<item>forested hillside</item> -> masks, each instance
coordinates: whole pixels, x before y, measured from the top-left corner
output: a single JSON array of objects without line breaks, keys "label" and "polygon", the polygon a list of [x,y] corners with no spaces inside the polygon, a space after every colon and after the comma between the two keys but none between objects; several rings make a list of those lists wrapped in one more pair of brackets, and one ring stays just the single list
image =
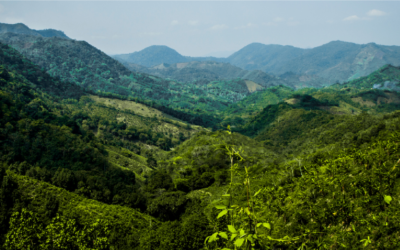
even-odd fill
[{"label": "forested hillside", "polygon": [[[53,92],[59,85],[59,81],[40,70],[26,59],[22,60],[16,51],[6,46],[2,51],[4,60],[13,51],[15,57],[0,69],[1,97],[0,149],[2,190],[1,188],[1,244],[7,249],[22,249],[29,245],[31,249],[56,248],[80,249],[85,248],[106,249],[110,246],[141,249],[139,239],[138,230],[158,228],[158,220],[137,211],[147,211],[148,204],[152,204],[154,188],[147,188],[155,177],[153,173],[157,166],[157,159],[165,155],[165,151],[203,129],[188,125],[155,109],[142,104],[93,96],[76,96],[72,98],[68,95],[68,89],[64,92]],[[41,77],[46,80],[44,86],[35,86],[27,77],[35,80]],[[95,212],[97,216],[87,216]],[[12,61],[16,67],[10,67]],[[184,199],[184,205],[190,201]],[[153,209],[155,214],[159,209]]]},{"label": "forested hillside", "polygon": [[400,95],[397,91],[400,73],[399,67],[387,65],[366,77],[322,88],[303,88],[295,90],[281,85],[256,90],[257,86],[242,79],[218,80],[205,83],[197,81],[189,84],[131,72],[122,65],[86,43],[72,40],[6,33],[0,36],[12,46],[0,44],[0,249],[146,249],[150,250],[223,249],[398,249],[400,245],[400,189]]},{"label": "forested hillside", "polygon": [[70,40],[54,37],[48,38],[10,33],[0,34],[0,41],[5,43],[17,50],[27,58],[45,70],[51,76],[59,78],[61,82],[70,82],[80,86],[88,91],[101,95],[146,102],[150,105],[157,105],[164,108],[167,113],[185,121],[206,127],[218,128],[219,119],[218,114],[230,104],[240,100],[254,92],[248,85],[245,80],[240,79],[207,81],[197,81],[188,83],[169,80],[141,73],[133,73],[117,61],[83,41]]},{"label": "forested hillside", "polygon": [[[264,108],[276,107],[277,103],[291,104],[300,107],[304,105],[304,109],[316,109],[326,111],[332,114],[358,114],[364,111],[373,114],[398,110],[400,102],[400,96],[396,91],[398,88],[400,71],[399,67],[395,67],[390,65],[386,65],[368,76],[340,84],[336,84],[322,88],[303,88],[296,90],[282,86],[275,86],[255,93],[231,105],[224,111],[225,119],[223,123],[238,126],[244,125],[243,133],[250,135],[261,132],[256,122],[251,122],[244,126],[246,122],[259,119],[260,126],[264,129],[265,123],[264,117],[260,119],[255,116],[262,115]],[[312,102],[311,107],[308,102]]]}]

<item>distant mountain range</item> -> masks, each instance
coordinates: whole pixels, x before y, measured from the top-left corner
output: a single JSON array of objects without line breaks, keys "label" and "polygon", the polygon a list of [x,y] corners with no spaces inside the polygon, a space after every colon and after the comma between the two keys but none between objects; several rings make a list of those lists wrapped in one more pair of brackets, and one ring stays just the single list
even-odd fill
[{"label": "distant mountain range", "polygon": [[10,32],[20,34],[31,35],[43,37],[59,37],[67,39],[71,39],[68,36],[67,37],[63,31],[62,31],[51,29],[37,30],[31,29],[23,23],[11,24],[0,23],[0,34]]},{"label": "distant mountain range", "polygon": [[268,45],[257,43],[250,44],[226,58],[204,57],[191,57],[183,56],[174,50],[166,46],[151,46],[141,51],[123,55],[114,55],[113,57],[121,62],[138,64],[147,67],[153,67],[163,63],[170,64],[183,63],[197,61],[211,61],[215,62],[228,63],[246,70],[260,70],[277,76],[284,75],[297,75],[299,79],[306,79],[310,77],[326,84],[332,84],[338,81],[341,82],[352,80],[362,76],[366,76],[384,65],[389,64],[396,66],[400,66],[400,46],[390,46],[378,45],[374,43],[364,44],[363,45],[339,41],[335,41],[310,49],[302,49],[291,46],[273,45]]},{"label": "distant mountain range", "polygon": [[385,46],[372,43],[362,45],[339,41],[334,41],[312,49],[301,49],[289,46],[253,44],[250,44],[226,59],[232,64],[245,69],[259,69],[269,73],[280,75],[289,72],[301,75],[316,75],[332,82],[339,81],[343,82],[367,75],[387,64],[391,64],[395,66],[400,65],[400,46]]},{"label": "distant mountain range", "polygon": [[[226,58],[208,57],[195,57],[183,56],[176,51],[166,46],[157,45],[151,46],[140,51],[128,54],[115,55],[111,56],[122,63],[130,70],[146,73],[183,82],[192,81],[204,81],[240,79],[253,81],[264,87],[279,85],[283,85],[295,88],[327,86],[337,82],[349,81],[369,74],[387,64],[400,66],[400,46],[385,46],[372,43],[362,45],[339,41],[335,41],[310,49],[297,48],[292,46],[268,45],[257,43],[250,44]],[[64,32],[52,29],[38,30],[31,29],[23,23],[11,24],[0,23],[0,35],[8,32],[25,35],[47,38],[55,37],[59,38],[70,39]]]}]

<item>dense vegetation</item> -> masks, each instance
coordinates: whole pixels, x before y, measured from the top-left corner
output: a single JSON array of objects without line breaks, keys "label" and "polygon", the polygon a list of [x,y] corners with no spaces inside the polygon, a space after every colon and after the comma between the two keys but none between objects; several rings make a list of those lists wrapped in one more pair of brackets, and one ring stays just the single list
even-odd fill
[{"label": "dense vegetation", "polygon": [[[0,246],[5,249],[263,249],[338,249],[347,248],[396,249],[400,247],[399,209],[400,165],[400,97],[397,92],[386,89],[370,89],[375,84],[398,81],[399,68],[388,66],[364,78],[320,89],[306,88],[298,90],[277,86],[240,98],[226,92],[231,105],[214,117],[207,109],[191,112],[148,99],[85,88],[74,80],[69,81],[51,75],[7,45],[0,45]],[[229,86],[232,92],[243,93],[247,87],[242,79],[216,81],[205,85],[193,84],[193,92],[205,89],[216,96]],[[217,126],[230,123],[234,126],[215,131],[183,122],[190,119]],[[180,83],[168,86],[177,93],[185,93],[186,89],[179,90]],[[205,108],[199,99],[191,108]],[[72,41],[56,38],[53,45]],[[49,58],[41,59],[47,66],[53,58],[49,52]],[[142,75],[156,82],[167,81]],[[183,94],[172,100],[187,100]],[[145,80],[136,79],[138,84],[147,84]],[[71,64],[71,71],[81,69]],[[67,53],[73,61],[77,58]]]},{"label": "dense vegetation", "polygon": [[123,99],[127,99],[154,104],[164,107],[164,110],[172,115],[178,114],[180,119],[205,127],[219,128],[219,112],[225,109],[228,105],[244,98],[251,93],[244,80],[238,79],[210,81],[198,81],[186,83],[167,80],[142,73],[131,72],[124,66],[87,43],[83,41],[68,40],[57,37],[40,37],[10,33],[0,34],[0,41],[12,46],[30,60],[41,67],[51,76],[59,78],[61,82],[70,82],[80,86],[90,92],[105,96],[111,96]]}]

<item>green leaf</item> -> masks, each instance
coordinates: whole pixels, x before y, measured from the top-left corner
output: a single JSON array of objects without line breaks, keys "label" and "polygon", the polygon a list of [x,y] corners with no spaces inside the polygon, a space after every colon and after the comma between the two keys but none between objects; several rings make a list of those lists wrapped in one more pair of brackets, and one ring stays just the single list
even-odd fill
[{"label": "green leaf", "polygon": [[241,247],[243,244],[245,239],[243,238],[238,238],[235,242],[234,244],[238,247]]},{"label": "green leaf", "polygon": [[262,189],[258,190],[254,195],[254,197],[258,195],[262,190]]},{"label": "green leaf", "polygon": [[384,197],[384,201],[388,204],[390,204],[392,200],[392,197],[390,196],[385,195]]},{"label": "green leaf", "polygon": [[262,225],[267,228],[270,229],[271,229],[271,227],[269,223],[263,223]]},{"label": "green leaf", "polygon": [[220,232],[219,235],[223,238],[227,240],[228,240],[228,237],[226,233],[224,232]]},{"label": "green leaf", "polygon": [[251,234],[250,233],[247,237],[248,240],[252,243],[254,243],[253,235]]},{"label": "green leaf", "polygon": [[218,240],[218,235],[217,237],[218,233],[213,233],[215,234],[211,235],[208,241],[208,242],[212,242]]},{"label": "green leaf", "polygon": [[231,236],[231,240],[232,242],[235,237],[236,239],[237,234],[232,234]]},{"label": "green leaf", "polygon": [[237,232],[233,225],[228,225],[228,230],[232,233],[236,233]]},{"label": "green leaf", "polygon": [[222,211],[218,214],[217,219],[218,219],[226,214],[227,214],[228,210],[224,210]]},{"label": "green leaf", "polygon": [[217,205],[216,208],[219,209],[226,209],[226,206],[222,205]]},{"label": "green leaf", "polygon": [[223,197],[230,197],[230,194],[225,194],[223,195],[221,196]]},{"label": "green leaf", "polygon": [[263,224],[261,223],[259,223],[255,226],[258,227],[259,227]]}]

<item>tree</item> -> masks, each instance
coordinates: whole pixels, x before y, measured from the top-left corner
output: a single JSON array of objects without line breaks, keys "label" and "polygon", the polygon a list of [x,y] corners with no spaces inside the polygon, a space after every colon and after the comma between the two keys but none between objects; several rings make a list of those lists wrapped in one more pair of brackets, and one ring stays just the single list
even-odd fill
[{"label": "tree", "polygon": [[146,161],[148,166],[151,168],[155,169],[157,166],[157,162],[152,152],[149,152],[147,155],[147,161]]},{"label": "tree", "polygon": [[70,170],[65,168],[59,168],[52,179],[52,183],[57,186],[68,190],[71,191],[75,190],[77,181],[76,180],[74,173]]},{"label": "tree", "polygon": [[10,221],[10,228],[6,236],[6,240],[4,245],[6,249],[12,250],[27,249],[39,249],[40,234],[42,226],[36,217],[33,212],[29,211],[24,208],[21,212],[16,212],[12,214]]}]

